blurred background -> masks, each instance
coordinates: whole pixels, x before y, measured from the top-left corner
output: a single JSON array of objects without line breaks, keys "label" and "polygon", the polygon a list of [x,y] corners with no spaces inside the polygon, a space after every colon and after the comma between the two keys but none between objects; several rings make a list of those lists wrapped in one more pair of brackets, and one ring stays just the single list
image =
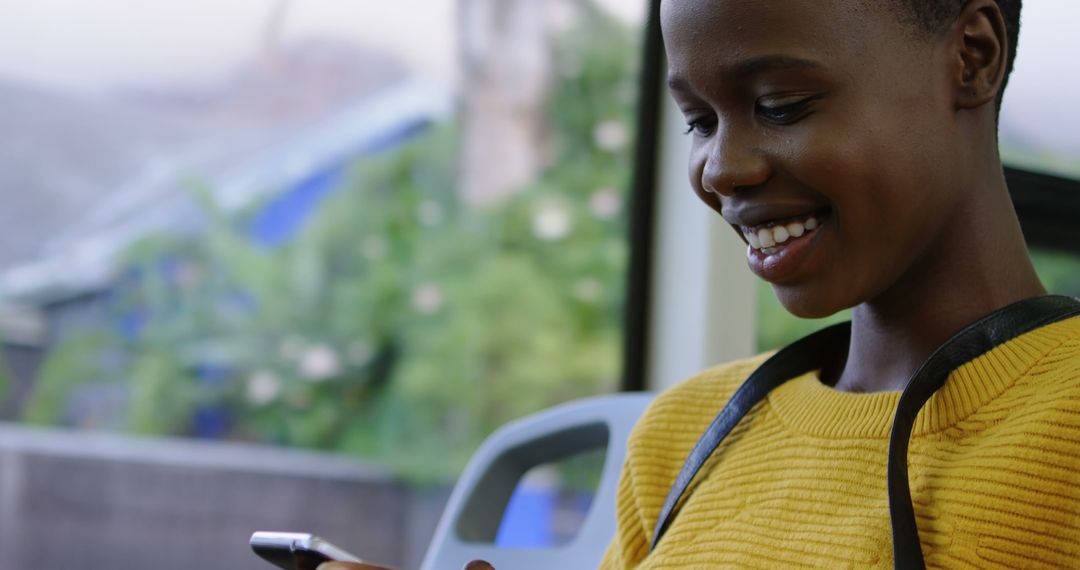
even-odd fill
[{"label": "blurred background", "polygon": [[[685,140],[660,85],[662,73],[654,14],[658,2],[647,0],[397,0],[389,3],[316,0],[105,0],[0,0],[0,546],[4,568],[266,568],[245,545],[253,530],[312,531],[374,561],[417,568],[450,487],[481,440],[503,423],[562,402],[627,389],[659,389],[708,364],[778,346],[822,325],[793,319],[742,269],[741,248],[690,242],[699,234],[734,243],[696,203],[685,183]],[[1012,188],[1041,274],[1053,291],[1080,295],[1080,76],[1073,72],[1080,48],[1065,25],[1080,18],[1080,6],[1061,0],[1026,7],[1020,54],[1002,117],[1002,147]],[[523,547],[564,543],[589,507],[589,490],[603,458],[595,454],[528,476],[508,509],[498,542]],[[699,267],[727,255],[737,260],[718,269]]]}]

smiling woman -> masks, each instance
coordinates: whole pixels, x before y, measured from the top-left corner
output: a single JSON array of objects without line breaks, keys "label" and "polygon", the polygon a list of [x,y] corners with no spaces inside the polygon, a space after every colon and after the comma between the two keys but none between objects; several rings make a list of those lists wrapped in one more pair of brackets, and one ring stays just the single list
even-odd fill
[{"label": "smiling woman", "polygon": [[[984,190],[990,185],[1004,186],[988,169],[963,169],[971,157],[992,156],[995,142],[991,119],[990,128],[961,132],[943,117],[959,102],[946,87],[954,70],[945,65],[950,54],[895,23],[898,15],[889,10],[810,11],[796,15],[797,9],[757,13],[752,5],[719,9],[712,16],[689,10],[670,15],[668,41],[672,92],[692,127],[691,182],[703,200],[743,233],[761,228],[815,215],[824,224],[819,232],[791,245],[811,242],[815,247],[786,248],[771,255],[758,249],[751,256],[751,269],[773,284],[783,304],[797,316],[823,316],[873,297],[887,295],[890,283],[928,282],[904,273],[949,264],[961,268],[973,253],[959,247],[970,234],[1013,235],[1002,243],[1023,266],[1027,256],[1015,246],[1019,232],[1017,224],[958,214],[974,203],[997,209],[1009,208],[1006,194]],[[705,34],[723,21],[743,24],[731,34]],[[827,43],[814,41],[821,33],[835,39]],[[750,32],[767,28],[778,32],[765,34]],[[968,145],[954,143],[962,133]],[[942,239],[946,230],[957,239]],[[924,65],[929,58],[940,65]]]},{"label": "smiling woman", "polygon": [[694,192],[745,240],[750,270],[769,283],[784,307],[797,316],[822,317],[851,307],[853,321],[801,339],[777,353],[714,368],[661,395],[632,436],[619,497],[620,532],[610,547],[604,568],[801,567],[925,567],[1067,565],[1080,554],[1075,542],[1080,489],[1072,480],[1080,435],[1074,419],[1080,411],[1080,302],[1046,295],[1031,262],[1006,185],[997,146],[998,108],[1015,52],[1020,2],[982,0],[950,3],[835,1],[819,2],[664,0],[660,9],[671,93],[690,128],[689,179]]}]

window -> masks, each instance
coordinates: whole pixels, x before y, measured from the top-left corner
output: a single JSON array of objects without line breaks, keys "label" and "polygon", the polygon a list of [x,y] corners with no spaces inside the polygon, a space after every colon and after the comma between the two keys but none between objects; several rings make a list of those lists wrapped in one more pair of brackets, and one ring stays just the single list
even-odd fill
[{"label": "window", "polygon": [[1025,5],[1015,67],[1005,95],[1000,122],[1000,145],[1004,162],[1009,166],[1080,181],[1080,112],[1073,103],[1080,89],[1080,79],[1075,74],[1063,73],[1080,55],[1080,43],[1061,39],[1071,37],[1065,28],[1073,17],[1080,16],[1080,6],[1064,0]]},{"label": "window", "polygon": [[[2,417],[42,428],[10,428],[26,458],[48,448],[48,458],[23,461],[17,528],[4,527],[0,541],[23,567],[141,567],[167,559],[178,567],[258,565],[243,542],[253,530],[317,531],[349,550],[385,563],[416,567],[447,487],[482,438],[506,421],[563,401],[619,389],[628,205],[645,0],[418,0],[372,3],[313,1],[154,2],[52,0],[8,8],[0,25],[0,96],[6,109],[0,155],[4,175],[0,231],[0,327],[4,341],[0,404]],[[58,540],[44,566],[17,538],[32,535]],[[81,531],[96,547],[58,539]]]}]

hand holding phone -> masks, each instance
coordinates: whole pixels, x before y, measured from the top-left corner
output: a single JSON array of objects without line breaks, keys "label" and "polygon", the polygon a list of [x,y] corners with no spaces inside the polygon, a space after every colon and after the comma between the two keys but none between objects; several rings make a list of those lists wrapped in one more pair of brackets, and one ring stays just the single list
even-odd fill
[{"label": "hand holding phone", "polygon": [[[328,562],[318,567],[318,570],[389,570],[382,567],[369,565],[361,563],[339,562]],[[461,570],[496,570],[491,564],[482,560],[475,560],[467,563]]]},{"label": "hand holding phone", "polygon": [[334,561],[325,563],[319,566],[317,570],[393,570],[386,567],[367,564],[363,563],[343,562]]},{"label": "hand holding phone", "polygon": [[384,567],[365,563],[358,557],[314,535],[302,533],[265,532],[261,531],[253,534],[249,542],[255,553],[272,564],[284,570],[316,570],[321,563],[334,561],[348,563],[350,568],[357,570],[390,570]]}]

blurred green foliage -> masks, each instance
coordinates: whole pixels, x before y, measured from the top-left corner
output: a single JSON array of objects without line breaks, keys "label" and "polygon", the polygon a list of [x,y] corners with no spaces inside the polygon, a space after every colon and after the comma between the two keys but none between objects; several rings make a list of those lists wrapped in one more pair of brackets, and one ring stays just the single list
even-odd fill
[{"label": "blurred green foliage", "polygon": [[[71,401],[80,390],[121,386],[125,395],[124,414],[94,418],[90,425],[160,435],[200,435],[332,450],[384,461],[415,482],[438,482],[455,476],[481,439],[507,420],[565,401],[618,387],[621,311],[627,254],[622,206],[629,181],[638,56],[637,35],[593,10],[555,42],[556,75],[548,106],[552,167],[504,203],[480,210],[460,201],[456,186],[457,124],[440,124],[393,151],[357,161],[340,189],[323,202],[295,239],[275,249],[254,244],[248,230],[253,212],[234,218],[216,211],[210,188],[191,188],[209,221],[198,237],[153,236],[136,244],[125,255],[121,280],[111,298],[112,321],[95,330],[75,331],[51,349],[23,415],[26,421],[41,424],[73,423]],[[799,320],[788,314],[763,282],[758,295],[758,346],[763,350],[777,348],[848,314],[820,321]],[[1039,272],[1052,291],[1080,293],[1080,262],[1067,255],[1035,252]],[[5,369],[0,366],[0,396],[6,384]]]},{"label": "blurred green foliage", "polygon": [[767,282],[759,281],[757,295],[757,345],[759,351],[776,350],[800,338],[831,324],[851,319],[850,309],[822,319],[804,319],[793,316],[778,301],[771,287]]},{"label": "blurred green foliage", "polygon": [[153,236],[133,246],[124,258],[124,277],[112,293],[111,314],[135,333],[95,332],[71,335],[51,352],[25,417],[35,423],[65,423],[72,394],[89,386],[125,385],[126,413],[106,426],[148,434],[200,435],[340,451],[383,461],[417,483],[454,478],[482,438],[507,421],[560,402],[617,389],[620,360],[620,329],[626,259],[625,220],[620,210],[629,184],[638,35],[592,8],[576,27],[554,42],[557,74],[548,110],[552,133],[552,166],[506,202],[479,209],[461,201],[456,186],[457,124],[439,124],[394,150],[356,162],[342,187],[325,200],[296,237],[275,249],[255,244],[248,235],[254,211],[235,218],[217,212],[210,188],[191,188],[207,218],[207,228],[196,237]]},{"label": "blurred green foliage", "polygon": [[1000,145],[1000,150],[1003,161],[1007,166],[1018,167],[1037,172],[1043,172],[1069,178],[1080,179],[1080,157],[1064,152],[1053,152],[1042,149],[1038,151],[1029,150],[1020,145],[1010,144],[1006,141]]},{"label": "blurred green foliage", "polygon": [[63,422],[71,396],[79,388],[88,383],[100,382],[100,375],[104,368],[102,358],[116,342],[113,336],[107,333],[91,332],[79,332],[69,336],[57,345],[52,347],[37,376],[34,387],[34,392],[22,412],[24,421],[32,424],[49,425]]},{"label": "blurred green foliage", "polygon": [[1050,293],[1068,295],[1080,297],[1080,257],[1075,254],[1061,251],[1054,251],[1042,249],[1032,250],[1032,259],[1040,278]]}]

